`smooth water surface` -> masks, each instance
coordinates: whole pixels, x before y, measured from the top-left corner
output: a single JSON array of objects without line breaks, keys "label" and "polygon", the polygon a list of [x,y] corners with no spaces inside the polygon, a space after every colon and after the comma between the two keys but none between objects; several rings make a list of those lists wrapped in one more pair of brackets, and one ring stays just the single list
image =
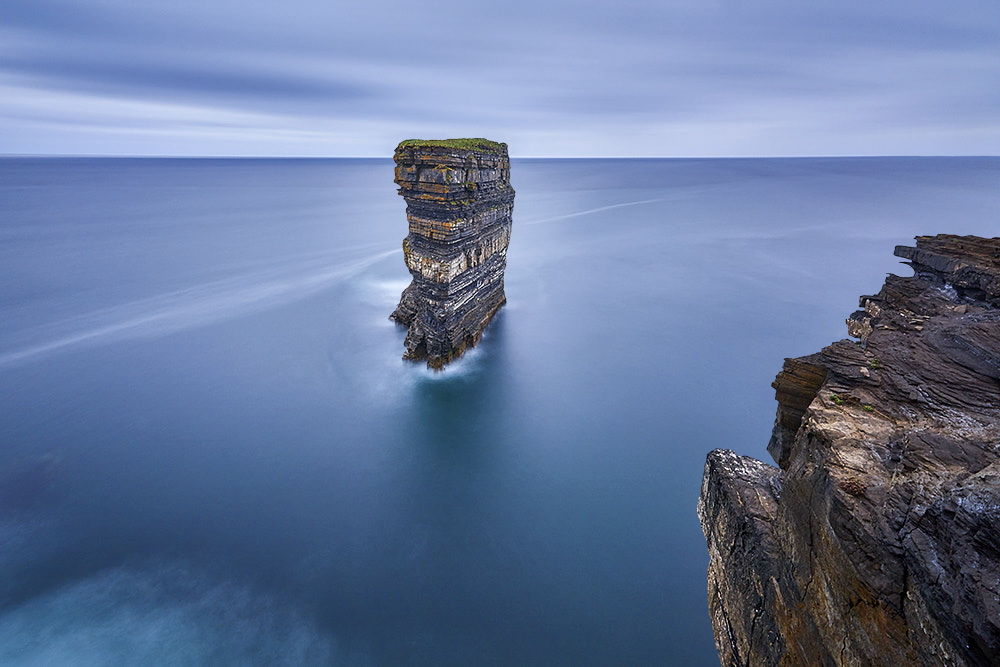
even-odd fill
[{"label": "smooth water surface", "polygon": [[705,454],[718,446],[763,458],[775,407],[770,383],[785,357],[811,353],[841,337],[859,295],[878,291],[887,271],[905,273],[891,251],[921,233],[997,234],[1000,158],[656,160],[514,160],[514,227],[506,279],[509,302],[476,350],[439,375],[400,360],[404,333],[386,319],[409,279],[399,247],[407,226],[388,160],[6,159],[0,161],[0,659],[3,665],[410,665],[717,665],[705,600],[706,552],[695,512]]}]

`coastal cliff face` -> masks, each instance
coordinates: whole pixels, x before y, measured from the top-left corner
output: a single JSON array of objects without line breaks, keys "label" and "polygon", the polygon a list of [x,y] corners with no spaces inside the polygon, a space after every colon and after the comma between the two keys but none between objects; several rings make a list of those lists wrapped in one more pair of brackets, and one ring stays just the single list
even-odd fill
[{"label": "coastal cliff face", "polygon": [[722,665],[1000,665],[1000,240],[942,235],[917,238],[916,248],[897,246],[895,254],[910,261],[914,277],[889,276],[878,295],[861,297],[861,309],[848,318],[848,329],[860,342],[840,341],[811,356],[787,360],[776,380],[777,416],[769,448],[778,468],[720,449],[708,455],[698,512],[709,547],[709,606]]},{"label": "coastal cliff face", "polygon": [[455,139],[451,140],[411,140],[402,142],[395,151],[395,179],[406,202],[409,233],[403,243],[405,260],[413,279],[390,318],[407,327],[405,359],[426,359],[429,367],[440,368],[477,343],[488,323],[506,301],[503,278],[511,229],[514,192],[510,185],[510,170],[506,144],[480,139]]}]

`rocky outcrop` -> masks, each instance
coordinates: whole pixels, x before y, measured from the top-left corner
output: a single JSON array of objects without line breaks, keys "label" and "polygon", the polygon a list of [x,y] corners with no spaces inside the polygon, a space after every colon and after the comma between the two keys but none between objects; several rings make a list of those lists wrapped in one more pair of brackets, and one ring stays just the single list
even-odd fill
[{"label": "rocky outcrop", "polygon": [[450,140],[411,140],[402,142],[395,151],[395,179],[406,202],[409,233],[403,243],[405,260],[413,279],[390,318],[407,327],[405,359],[426,360],[429,367],[439,369],[477,343],[490,320],[506,301],[503,280],[511,228],[514,191],[510,185],[510,170],[506,144],[480,139],[454,139]]},{"label": "rocky outcrop", "polygon": [[916,247],[896,247],[896,254],[910,261],[914,277],[889,276],[878,295],[861,297],[861,309],[848,319],[849,330],[860,342],[840,341],[813,355],[786,361],[774,384],[779,405],[769,449],[779,468],[720,449],[708,456],[698,510],[710,551],[709,606],[722,665],[1000,665],[1000,239],[942,236],[917,238]]}]

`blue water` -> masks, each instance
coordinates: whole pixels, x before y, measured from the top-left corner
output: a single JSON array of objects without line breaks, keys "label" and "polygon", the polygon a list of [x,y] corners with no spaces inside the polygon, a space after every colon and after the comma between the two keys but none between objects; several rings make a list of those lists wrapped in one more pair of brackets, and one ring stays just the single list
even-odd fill
[{"label": "blue water", "polygon": [[1000,158],[627,160],[514,160],[512,175],[517,194],[506,282],[509,302],[477,349],[439,375],[400,360],[404,334],[386,319],[408,279],[399,247],[407,226],[388,160],[3,159],[0,164],[0,664],[9,665],[451,665],[716,665],[704,592],[707,557],[695,512],[704,456],[718,446],[763,458],[774,413],[772,381],[784,357],[808,354],[845,335],[844,318],[892,272],[908,274],[891,252],[919,233],[998,234]]}]

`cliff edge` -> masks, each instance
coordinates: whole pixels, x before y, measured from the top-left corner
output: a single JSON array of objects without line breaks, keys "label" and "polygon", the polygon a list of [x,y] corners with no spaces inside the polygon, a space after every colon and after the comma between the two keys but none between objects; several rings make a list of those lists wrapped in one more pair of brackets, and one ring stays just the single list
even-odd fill
[{"label": "cliff edge", "polygon": [[511,230],[514,192],[510,185],[510,168],[506,144],[480,139],[453,139],[445,140],[406,140],[395,149],[395,181],[406,202],[409,233],[403,243],[405,261],[413,279],[390,318],[408,328],[404,359],[426,359],[429,367],[439,369],[477,343],[488,323],[506,301],[503,279]]},{"label": "cliff edge", "polygon": [[916,238],[916,247],[897,247],[895,253],[913,266],[914,277],[889,276],[878,295],[860,297],[861,309],[847,319],[849,333],[860,341],[842,340],[810,356],[787,360],[776,379],[777,416],[768,449],[778,468],[722,449],[708,454],[698,511],[711,556],[708,574],[709,608],[722,665],[1000,665],[1000,239],[941,235]]}]

